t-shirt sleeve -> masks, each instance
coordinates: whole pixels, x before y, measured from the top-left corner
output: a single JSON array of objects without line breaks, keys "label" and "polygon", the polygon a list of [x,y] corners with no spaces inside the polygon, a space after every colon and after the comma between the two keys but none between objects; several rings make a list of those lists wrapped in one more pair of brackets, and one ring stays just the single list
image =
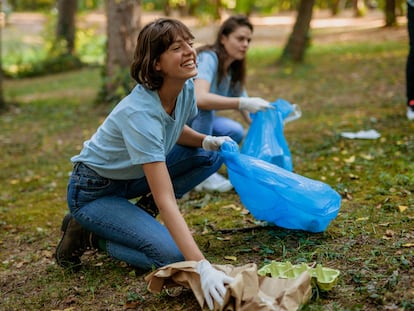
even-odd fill
[{"label": "t-shirt sleeve", "polygon": [[197,116],[198,112],[198,108],[196,102],[196,97],[194,89],[194,83],[193,79],[189,80],[188,80],[186,84],[186,93],[188,94],[187,96],[191,102],[190,109],[189,118],[187,119],[191,120],[195,118]]},{"label": "t-shirt sleeve", "polygon": [[202,79],[207,80],[210,84],[213,82],[214,78],[217,74],[218,68],[218,60],[216,54],[213,52],[204,51],[206,52],[201,52],[198,56],[198,62],[197,60],[198,68],[197,66],[198,72],[198,73],[195,79]]},{"label": "t-shirt sleeve", "polygon": [[[165,161],[165,154],[164,145],[160,138],[163,137],[162,132],[163,126],[155,126],[160,123],[160,119],[150,116],[145,113],[133,113],[126,118],[124,123],[120,125],[125,144],[131,160],[131,163],[135,165],[159,161]],[[151,122],[147,121],[151,119]]]}]

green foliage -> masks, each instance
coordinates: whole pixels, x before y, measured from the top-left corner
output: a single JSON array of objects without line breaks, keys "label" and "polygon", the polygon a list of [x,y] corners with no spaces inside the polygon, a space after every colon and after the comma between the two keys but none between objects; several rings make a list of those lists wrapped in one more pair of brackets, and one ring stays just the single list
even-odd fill
[{"label": "green foliage", "polygon": [[[35,11],[40,12],[38,11],[46,12],[52,10],[56,5],[56,0],[35,0],[37,1],[29,0],[8,0],[10,6],[12,7],[13,11],[21,12],[26,11]],[[104,4],[103,0],[77,0],[78,4],[78,9],[81,11],[85,10],[96,9],[103,6]]]},{"label": "green foliage", "polygon": [[[116,104],[124,97],[129,94],[132,89],[135,85],[135,81],[131,79],[129,68],[119,68],[115,73],[111,75],[107,75],[105,68],[102,67],[101,74],[101,78],[103,82],[95,102],[98,104],[108,104],[112,106]],[[112,92],[109,92],[108,89],[113,90]]]},{"label": "green foliage", "polygon": [[93,65],[102,65],[104,56],[105,35],[96,35],[97,30],[93,28],[86,28],[78,29],[76,33],[76,54],[70,55],[66,52],[65,41],[56,41],[54,33],[56,19],[54,14],[45,14],[46,22],[43,32],[39,35],[28,35],[21,38],[21,35],[17,35],[16,30],[12,27],[3,30],[2,53],[2,65],[5,76],[14,78],[33,77],[78,69],[84,66]]},{"label": "green foliage", "polygon": [[17,66],[16,72],[12,74],[8,72],[4,73],[10,77],[20,78],[27,77],[32,77],[57,73],[71,70],[78,69],[84,66],[78,57],[67,54],[65,55],[61,55],[48,57],[42,61],[23,64]]}]

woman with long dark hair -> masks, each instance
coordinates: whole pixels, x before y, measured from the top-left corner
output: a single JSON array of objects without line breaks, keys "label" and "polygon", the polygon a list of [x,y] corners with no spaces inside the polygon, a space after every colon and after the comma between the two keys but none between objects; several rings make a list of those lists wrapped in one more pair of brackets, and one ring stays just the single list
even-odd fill
[{"label": "woman with long dark hair", "polygon": [[[195,79],[195,85],[197,104],[200,111],[198,115],[191,124],[192,128],[207,135],[228,136],[238,143],[242,141],[244,134],[244,128],[240,123],[232,119],[216,115],[216,110],[240,110],[246,122],[251,123],[249,114],[271,107],[268,101],[258,97],[248,97],[245,89],[246,75],[246,57],[253,33],[253,26],[247,17],[243,15],[233,15],[223,22],[218,32],[214,44],[205,45],[197,49],[198,59],[197,57],[198,73]],[[224,192],[233,188],[230,182],[222,176],[217,173],[211,176],[196,188],[200,190],[216,190]]]}]

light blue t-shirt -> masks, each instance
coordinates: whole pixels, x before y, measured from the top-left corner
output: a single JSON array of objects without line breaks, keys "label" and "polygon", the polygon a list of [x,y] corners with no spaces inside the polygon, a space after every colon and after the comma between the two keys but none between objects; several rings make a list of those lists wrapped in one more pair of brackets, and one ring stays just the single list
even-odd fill
[{"label": "light blue t-shirt", "polygon": [[219,85],[217,84],[218,78],[218,59],[217,54],[213,51],[203,51],[198,54],[197,59],[198,68],[197,66],[198,73],[196,78],[204,79],[210,83],[210,92],[218,95],[230,97],[234,97],[247,96],[245,90],[240,90],[240,85],[238,84],[232,88],[231,85],[231,73],[223,77]]},{"label": "light blue t-shirt", "polygon": [[144,176],[142,164],[161,161],[165,161],[167,155],[176,143],[186,122],[197,115],[197,108],[195,103],[194,84],[191,78],[185,84],[177,99],[175,110],[171,116],[166,113],[161,104],[157,91],[151,91],[138,84],[112,111],[97,130],[90,140],[85,141],[80,154],[71,158],[72,162],[82,162],[102,176],[113,179],[136,179]]}]

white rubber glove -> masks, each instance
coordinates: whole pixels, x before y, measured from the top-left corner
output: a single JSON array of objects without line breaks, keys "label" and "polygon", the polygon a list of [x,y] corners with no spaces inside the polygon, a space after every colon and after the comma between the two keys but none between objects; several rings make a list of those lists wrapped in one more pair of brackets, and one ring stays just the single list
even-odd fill
[{"label": "white rubber glove", "polygon": [[234,279],[223,272],[219,271],[212,267],[208,260],[202,260],[197,263],[196,269],[200,276],[200,280],[205,299],[208,306],[210,310],[214,310],[214,303],[213,298],[221,307],[223,304],[223,299],[226,293],[226,289],[224,284],[228,284],[233,283]]},{"label": "white rubber glove", "polygon": [[264,110],[269,108],[274,109],[274,107],[267,101],[261,98],[257,97],[240,97],[239,100],[239,109],[242,110],[246,110],[252,113],[255,113],[259,111]]},{"label": "white rubber glove", "polygon": [[219,150],[222,144],[226,141],[234,141],[228,136],[212,136],[208,135],[203,139],[202,144],[202,146],[204,150],[211,151],[215,151]]}]

